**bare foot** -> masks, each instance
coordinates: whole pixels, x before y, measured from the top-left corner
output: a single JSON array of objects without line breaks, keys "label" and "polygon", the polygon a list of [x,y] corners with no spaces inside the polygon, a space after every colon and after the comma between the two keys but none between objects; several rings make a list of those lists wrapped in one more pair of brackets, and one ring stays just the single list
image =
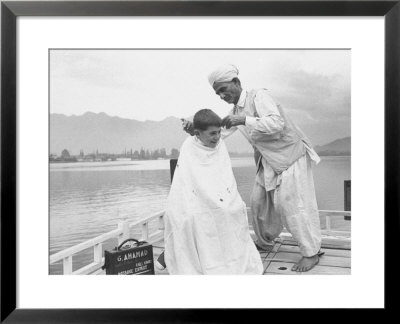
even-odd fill
[{"label": "bare foot", "polygon": [[305,272],[311,270],[314,266],[318,264],[319,260],[319,258],[318,254],[311,257],[302,257],[298,263],[293,266],[291,270],[294,271],[301,272]]}]

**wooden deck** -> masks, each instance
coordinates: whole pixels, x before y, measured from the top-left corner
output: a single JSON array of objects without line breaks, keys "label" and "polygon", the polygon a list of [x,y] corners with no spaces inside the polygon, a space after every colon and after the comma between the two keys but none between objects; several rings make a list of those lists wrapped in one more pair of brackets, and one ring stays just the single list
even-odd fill
[{"label": "wooden deck", "polygon": [[[351,242],[345,238],[342,239],[334,237],[323,237],[321,251],[326,253],[320,259],[319,264],[309,271],[304,273],[291,271],[292,266],[302,257],[296,242],[291,237],[285,233],[277,240],[271,252],[261,252],[260,255],[262,259],[264,267],[264,275],[351,275]],[[154,244],[153,252],[156,260],[163,250],[161,241],[157,244]],[[156,275],[168,275],[167,269],[161,271],[155,268]]]},{"label": "wooden deck", "polygon": [[351,248],[349,243],[338,240],[335,244],[330,238],[324,238],[323,241],[321,251],[325,253],[324,255],[320,257],[319,264],[309,271],[304,273],[291,271],[293,265],[300,260],[301,256],[300,251],[295,241],[290,238],[285,238],[275,244],[271,252],[267,253],[261,253],[264,267],[264,275],[273,275],[277,274],[294,275],[351,275]]}]

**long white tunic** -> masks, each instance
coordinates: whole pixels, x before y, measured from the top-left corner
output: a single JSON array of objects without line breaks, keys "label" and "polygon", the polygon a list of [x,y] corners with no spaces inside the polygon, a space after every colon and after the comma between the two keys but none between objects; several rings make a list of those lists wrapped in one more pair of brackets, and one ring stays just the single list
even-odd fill
[{"label": "long white tunic", "polygon": [[217,144],[216,148],[209,148],[205,146],[195,137],[188,137],[181,148],[179,157],[167,203],[165,218],[165,260],[169,274],[262,274],[263,268],[260,256],[250,236],[248,225],[246,206],[238,192],[236,182],[232,171],[231,162],[225,144],[222,140]]},{"label": "long white tunic", "polygon": [[[262,168],[258,168],[252,193],[251,202],[253,228],[257,237],[257,244],[262,247],[266,247],[272,244],[273,239],[279,236],[284,226],[292,235],[299,245],[300,250],[303,256],[314,256],[321,248],[321,234],[319,217],[312,172],[312,163],[319,163],[320,159],[316,152],[305,142],[304,143],[307,153],[296,161],[286,170],[280,174],[276,174],[263,156],[258,163],[262,163]],[[226,138],[238,129],[246,138],[250,144],[254,145],[250,134],[255,130],[267,134],[278,134],[284,128],[284,121],[277,108],[277,104],[266,91],[260,91],[255,98],[255,104],[259,117],[254,117],[246,110],[245,103],[247,92],[243,90],[236,106],[230,113],[247,117],[245,124],[223,131],[222,138]]]},{"label": "long white tunic", "polygon": [[[223,129],[222,134],[222,138],[224,139],[228,137],[238,130],[239,130],[253,147],[255,144],[251,137],[252,132],[255,131],[262,132],[270,135],[275,134],[279,134],[282,130],[284,126],[284,121],[279,112],[276,103],[267,91],[260,91],[255,98],[255,104],[259,117],[252,117],[247,109],[246,111],[245,102],[248,91],[243,90],[235,107],[231,109],[230,114],[234,114],[246,117],[245,125],[236,126],[229,129]],[[259,163],[262,163],[264,170],[264,177],[262,180],[265,186],[266,190],[271,190],[275,189],[279,178],[267,161],[261,156]],[[317,165],[320,161],[320,159],[316,152],[306,143],[304,143],[308,154],[313,162]],[[256,177],[259,178],[259,173]]]}]

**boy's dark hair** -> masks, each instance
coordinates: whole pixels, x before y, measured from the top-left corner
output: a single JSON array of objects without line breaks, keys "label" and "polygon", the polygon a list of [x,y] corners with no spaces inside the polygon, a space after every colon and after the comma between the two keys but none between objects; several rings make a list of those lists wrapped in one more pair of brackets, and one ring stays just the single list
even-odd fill
[{"label": "boy's dark hair", "polygon": [[194,116],[193,121],[193,125],[194,129],[202,130],[202,131],[206,130],[209,126],[212,126],[221,127],[222,123],[222,121],[220,117],[214,112],[210,109],[200,109]]}]

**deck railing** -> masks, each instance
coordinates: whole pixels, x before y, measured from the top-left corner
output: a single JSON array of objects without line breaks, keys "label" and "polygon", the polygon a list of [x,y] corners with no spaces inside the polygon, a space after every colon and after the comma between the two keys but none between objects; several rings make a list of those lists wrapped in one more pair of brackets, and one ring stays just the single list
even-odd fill
[{"label": "deck railing", "polygon": [[[117,229],[111,231],[61,251],[54,254],[50,255],[50,265],[63,260],[63,274],[68,275],[100,274],[105,273],[101,268],[104,263],[103,250],[103,243],[111,239],[117,239],[119,244],[130,237],[131,230],[134,228],[141,228],[141,239],[153,244],[163,239],[164,223],[163,218],[164,214],[163,210],[131,223],[125,220],[118,223]],[[331,222],[332,218],[336,217],[351,216],[351,211],[346,211],[319,210],[320,217],[325,217],[325,228],[322,232],[323,235],[331,237],[334,240],[342,240],[346,242],[350,242],[349,232],[332,230]],[[73,271],[73,256],[89,248],[93,248],[93,262]],[[149,231],[149,222],[158,222],[157,230],[151,233]],[[253,235],[255,234],[251,231]]]},{"label": "deck railing", "polygon": [[[76,275],[81,274],[93,274],[102,273],[101,268],[104,263],[103,250],[103,243],[111,239],[117,239],[119,244],[131,237],[130,233],[132,228],[137,227],[141,228],[141,239],[151,243],[159,241],[163,238],[164,223],[163,221],[164,211],[160,211],[144,218],[131,223],[125,220],[118,223],[117,229],[111,231],[71,247],[51,255],[50,256],[50,264],[53,264],[61,260],[63,261],[63,274],[72,274]],[[93,248],[93,262],[83,267],[73,271],[73,256],[89,248]],[[152,233],[149,233],[149,222],[158,222],[158,229]]]},{"label": "deck railing", "polygon": [[323,217],[325,218],[325,230],[321,230],[323,235],[334,236],[344,236],[349,234],[349,232],[347,231],[342,231],[332,230],[332,217],[340,217],[344,216],[346,219],[350,219],[351,215],[351,211],[345,211],[325,210],[319,210],[319,214],[320,218]]}]

